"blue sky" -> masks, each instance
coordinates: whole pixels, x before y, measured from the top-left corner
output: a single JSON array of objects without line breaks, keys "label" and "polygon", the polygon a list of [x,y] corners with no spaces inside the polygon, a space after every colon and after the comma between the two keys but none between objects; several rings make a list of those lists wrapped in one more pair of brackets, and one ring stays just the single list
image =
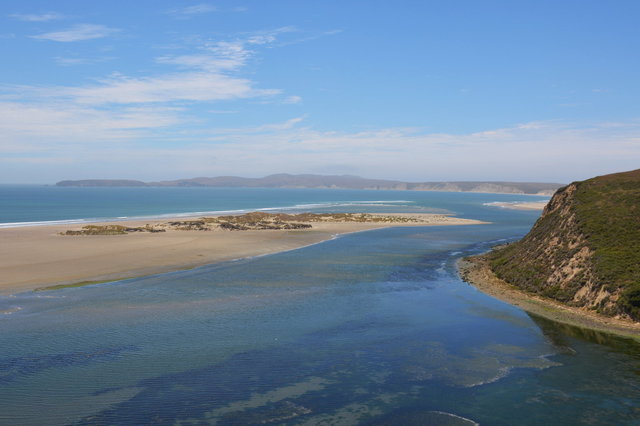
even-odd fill
[{"label": "blue sky", "polygon": [[408,1],[345,0],[165,1],[2,0],[0,14],[0,183],[48,183],[63,179],[120,178],[151,180],[223,175],[258,176],[281,172],[355,175],[415,181],[468,180],[571,181],[640,167],[640,34],[638,1]]}]

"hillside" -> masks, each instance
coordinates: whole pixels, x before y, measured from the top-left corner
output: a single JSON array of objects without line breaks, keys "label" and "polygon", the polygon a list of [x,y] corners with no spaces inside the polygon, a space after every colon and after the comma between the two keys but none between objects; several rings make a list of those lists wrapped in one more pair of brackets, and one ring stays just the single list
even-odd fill
[{"label": "hillside", "polygon": [[58,182],[55,186],[150,186],[173,187],[241,187],[286,188],[321,188],[344,189],[383,190],[413,190],[463,192],[487,192],[521,194],[550,195],[562,185],[557,183],[507,182],[466,182],[462,181],[448,182],[406,182],[390,180],[370,179],[350,175],[332,176],[305,174],[300,175],[282,174],[276,174],[260,178],[246,178],[233,176],[203,177],[168,181],[150,182],[127,180],[69,180]]},{"label": "hillside", "polygon": [[628,172],[613,174],[573,183],[557,191],[529,233],[521,240],[489,254],[490,266],[496,276],[523,290],[556,300],[572,306],[588,308],[609,316],[640,320],[640,169]]},{"label": "hillside", "polygon": [[146,183],[141,181],[131,180],[118,180],[92,179],[87,180],[67,180],[56,183],[56,186],[60,186],[63,187],[67,186],[80,187],[129,187],[146,186]]}]

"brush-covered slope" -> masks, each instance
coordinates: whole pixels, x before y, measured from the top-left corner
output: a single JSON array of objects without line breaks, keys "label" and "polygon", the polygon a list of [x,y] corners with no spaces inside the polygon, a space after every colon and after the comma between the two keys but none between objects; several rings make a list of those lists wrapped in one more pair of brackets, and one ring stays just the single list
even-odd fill
[{"label": "brush-covered slope", "polygon": [[640,320],[640,170],[602,176],[579,182],[575,182],[557,191],[530,232],[520,241],[495,251],[490,255],[491,267],[498,277],[524,290],[545,296],[571,305],[590,308],[606,315],[623,317]]}]

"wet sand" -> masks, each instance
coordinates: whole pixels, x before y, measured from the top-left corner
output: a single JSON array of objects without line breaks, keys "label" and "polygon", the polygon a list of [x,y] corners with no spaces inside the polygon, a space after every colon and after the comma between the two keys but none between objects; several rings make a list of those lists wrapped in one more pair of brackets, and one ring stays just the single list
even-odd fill
[{"label": "wet sand", "polygon": [[[160,233],[141,232],[122,235],[94,235],[64,236],[59,234],[68,230],[79,230],[83,225],[65,225],[4,228],[0,230],[0,294],[9,294],[57,285],[64,285],[92,281],[108,281],[186,269],[213,263],[286,251],[321,242],[342,234],[392,226],[417,226],[478,224],[482,222],[439,215],[410,215],[421,218],[421,223],[379,223],[335,222],[311,223],[312,228],[303,230],[194,231],[170,230]],[[173,219],[116,222],[131,227],[165,223]]]},{"label": "wet sand", "polygon": [[506,302],[519,307],[528,312],[551,320],[576,326],[634,338],[640,341],[640,323],[633,322],[604,316],[589,310],[567,306],[558,302],[527,293],[496,277],[489,267],[486,255],[478,255],[459,260],[457,266],[462,279],[489,295]]}]

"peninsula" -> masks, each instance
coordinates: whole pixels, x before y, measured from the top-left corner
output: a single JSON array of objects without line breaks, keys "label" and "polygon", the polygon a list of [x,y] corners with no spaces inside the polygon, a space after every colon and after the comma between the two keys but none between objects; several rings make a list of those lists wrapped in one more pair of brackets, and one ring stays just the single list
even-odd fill
[{"label": "peninsula", "polygon": [[462,277],[498,298],[519,304],[526,310],[554,319],[590,327],[624,330],[634,330],[634,334],[640,333],[640,230],[640,169],[627,172],[612,174],[572,183],[556,192],[529,233],[519,242],[496,248],[487,254],[467,259],[460,264]]},{"label": "peninsula", "polygon": [[214,263],[290,250],[321,242],[342,234],[394,226],[470,225],[484,222],[438,214],[395,214],[391,215],[351,213],[315,214],[310,213],[290,214],[256,212],[245,215],[164,219],[155,221],[123,221],[71,226],[66,225],[0,228],[0,293],[7,294],[37,289],[49,289],[90,284],[178,270]]},{"label": "peninsula", "polygon": [[146,182],[135,180],[107,179],[67,180],[58,182],[55,186],[98,187],[139,187],[143,186],[164,187],[245,187],[278,188],[313,188],[336,189],[389,190],[408,190],[431,191],[499,193],[541,195],[551,195],[564,184],[556,183],[513,182],[493,181],[478,182],[468,181],[434,182],[405,182],[392,180],[370,179],[349,175],[333,176],[306,174],[297,175],[285,174],[276,174],[260,178],[248,178],[232,176],[204,177],[155,182]]}]

